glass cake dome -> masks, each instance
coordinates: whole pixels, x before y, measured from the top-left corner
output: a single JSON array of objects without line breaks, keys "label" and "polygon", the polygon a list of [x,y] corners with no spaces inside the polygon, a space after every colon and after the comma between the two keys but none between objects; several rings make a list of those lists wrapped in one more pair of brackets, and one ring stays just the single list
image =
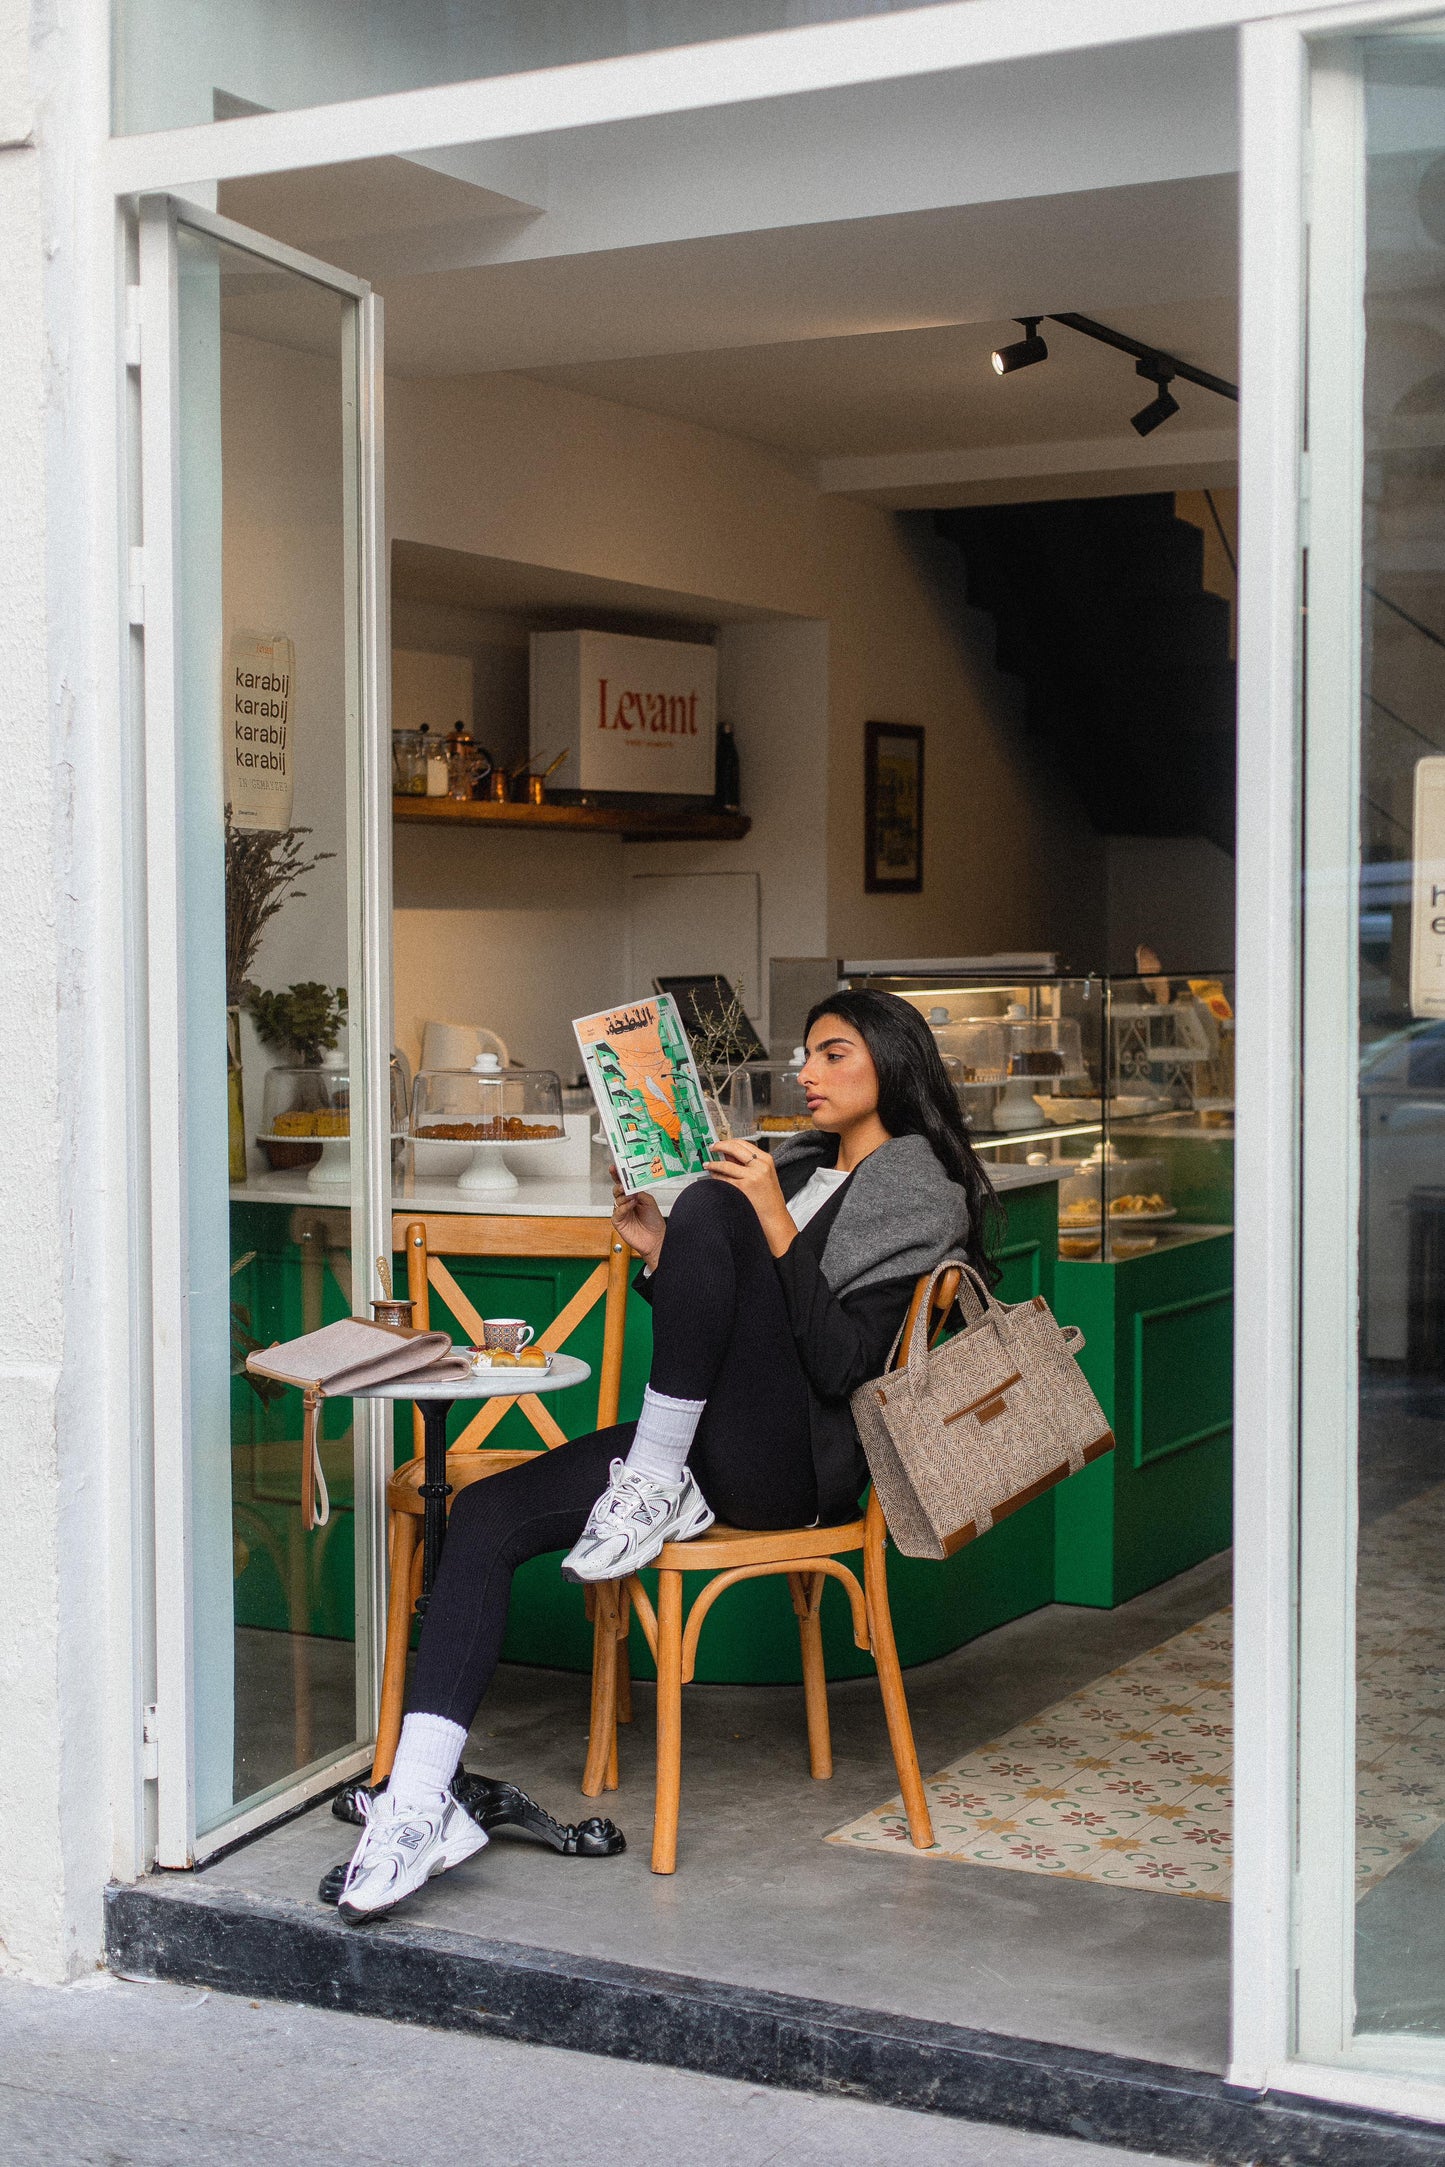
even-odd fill
[{"label": "glass cake dome", "polygon": [[565,1142],[561,1082],[556,1072],[503,1067],[497,1053],[481,1053],[469,1069],[423,1069],[414,1080],[411,1130],[419,1177],[426,1178],[429,1146],[473,1146],[469,1162],[456,1181],[462,1192],[511,1193],[519,1184],[501,1156],[503,1147]]}]

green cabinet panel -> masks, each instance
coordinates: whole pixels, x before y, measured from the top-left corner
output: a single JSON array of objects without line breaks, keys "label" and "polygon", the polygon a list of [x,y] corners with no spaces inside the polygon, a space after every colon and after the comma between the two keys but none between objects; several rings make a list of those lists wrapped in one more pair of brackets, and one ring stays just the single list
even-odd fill
[{"label": "green cabinet panel", "polygon": [[321,1264],[322,1240],[307,1254],[314,1230],[345,1214],[234,1203],[231,1209],[233,1367],[231,1423],[234,1598],[236,1624],[353,1639],[355,1619],[352,1407],[347,1399],[322,1406],[321,1455],[332,1506],[330,1522],[308,1535],[302,1531],[300,1513],[302,1404],[298,1390],[268,1388],[265,1399],[242,1370],[247,1348],[284,1340],[348,1314],[348,1304],[335,1276]]},{"label": "green cabinet panel", "polygon": [[1232,1437],[1232,1236],[1220,1232],[1113,1263],[1061,1260],[1057,1270],[1059,1321],[1079,1325],[1087,1337],[1081,1363],[1116,1433],[1116,1451],[1061,1486],[1055,1494],[1056,1599],[1111,1608],[1223,1549],[1231,1539]]}]

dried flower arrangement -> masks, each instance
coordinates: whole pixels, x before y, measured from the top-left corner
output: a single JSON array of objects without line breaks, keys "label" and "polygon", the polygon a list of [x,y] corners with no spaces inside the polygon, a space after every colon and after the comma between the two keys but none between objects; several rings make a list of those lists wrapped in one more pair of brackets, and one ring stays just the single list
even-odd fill
[{"label": "dried flower arrangement", "polygon": [[239,1008],[247,998],[250,976],[263,931],[287,899],[301,899],[305,892],[295,884],[336,853],[323,851],[305,857],[301,840],[312,832],[307,826],[267,832],[236,829],[227,809],[225,832],[226,1003],[229,1008]]},{"label": "dried flower arrangement", "polygon": [[[719,1135],[732,1133],[733,1123],[728,1104],[734,1078],[745,1071],[752,1026],[743,1005],[741,980],[738,989],[723,997],[720,984],[715,1007],[704,1008],[700,998],[694,997],[694,1014],[688,1028],[688,1037]],[[745,1106],[737,1107],[747,1127],[751,1127],[751,1093],[749,1088]]]}]

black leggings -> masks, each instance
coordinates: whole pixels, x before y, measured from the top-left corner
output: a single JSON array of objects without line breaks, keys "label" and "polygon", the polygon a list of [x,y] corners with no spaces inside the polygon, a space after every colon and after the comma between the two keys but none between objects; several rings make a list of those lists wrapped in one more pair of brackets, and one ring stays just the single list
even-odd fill
[{"label": "black leggings", "polygon": [[[755,1213],[743,1196],[709,1178],[685,1189],[673,1208],[658,1268],[651,1282],[654,1338],[651,1384],[661,1394],[707,1402],[688,1461],[707,1501],[726,1524],[753,1529],[808,1525],[817,1518],[818,1498],[811,1454],[807,1386],[790,1331],[776,1270]],[[592,1506],[607,1486],[610,1460],[627,1456],[636,1425],[626,1422],[574,1440],[460,1491],[451,1510],[443,1556],[421,1633],[409,1703],[412,1711],[433,1713],[469,1728],[500,1657],[513,1570],[533,1556],[570,1547],[581,1534]]]}]

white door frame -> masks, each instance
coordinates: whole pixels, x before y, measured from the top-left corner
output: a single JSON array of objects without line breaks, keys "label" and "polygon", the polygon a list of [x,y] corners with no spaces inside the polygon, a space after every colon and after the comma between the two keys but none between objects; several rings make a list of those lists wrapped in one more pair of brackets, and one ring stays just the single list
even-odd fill
[{"label": "white door frame", "polygon": [[[1239,1015],[1238,1188],[1255,1207],[1237,1236],[1236,1424],[1237,1787],[1231,2079],[1441,2118],[1445,2097],[1436,2086],[1297,2059],[1294,1930],[1299,1271],[1299,615],[1306,38],[1437,13],[1440,0],[1383,0],[1324,8],[1299,0],[1171,0],[1165,32],[1154,0],[949,0],[949,4],[881,16],[112,140],[107,156],[115,196],[162,188],[196,189],[231,177],[513,138],[653,116],[1233,27],[1240,32],[1242,144],[1241,587],[1239,658]],[[368,816],[384,824],[384,800]]]},{"label": "white door frame", "polygon": [[[390,1252],[390,979],[389,650],[381,435],[383,389],[381,303],[359,279],[171,196],[151,195],[139,203],[139,281],[129,313],[137,337],[128,359],[139,372],[140,529],[130,556],[129,619],[141,628],[147,941],[147,1099],[150,1169],[151,1425],[154,1443],[155,1706],[148,1727],[157,1790],[156,1859],[168,1867],[195,1864],[370,1762],[365,1743],[327,1757],[198,1838],[196,1824],[190,1355],[187,1322],[186,1032],[181,849],[185,814],[180,763],[181,629],[178,596],[180,401],[178,354],[178,236],[183,227],[272,262],[346,299],[342,378],[353,455],[345,460],[346,617],[348,973],[354,1000],[349,1037],[354,1104],[366,1108],[364,1139],[353,1137],[353,1259]],[[358,1406],[356,1428],[357,1740],[373,1737],[384,1608],[381,1496],[390,1432],[383,1409]]]},{"label": "white door frame", "polygon": [[[1335,71],[1311,73],[1310,43],[1439,16],[1439,0],[1376,0],[1253,23],[1242,30],[1241,521],[1237,1189],[1254,1207],[1236,1235],[1236,1775],[1232,2081],[1445,2121],[1433,2048],[1353,2036],[1353,1243],[1351,1203],[1332,1174],[1355,1163],[1353,1037],[1336,1029],[1357,970],[1353,895],[1337,868],[1356,864],[1362,287],[1357,99]],[[1309,560],[1309,849],[1322,877],[1310,882],[1308,957],[1302,937],[1304,842],[1301,600]],[[1302,1163],[1301,1074],[1311,1092],[1311,1162]],[[1305,448],[1307,298],[1312,451]],[[1304,1302],[1310,1303],[1309,1360],[1301,1374]],[[1311,224],[1334,245],[1307,250]]]}]

